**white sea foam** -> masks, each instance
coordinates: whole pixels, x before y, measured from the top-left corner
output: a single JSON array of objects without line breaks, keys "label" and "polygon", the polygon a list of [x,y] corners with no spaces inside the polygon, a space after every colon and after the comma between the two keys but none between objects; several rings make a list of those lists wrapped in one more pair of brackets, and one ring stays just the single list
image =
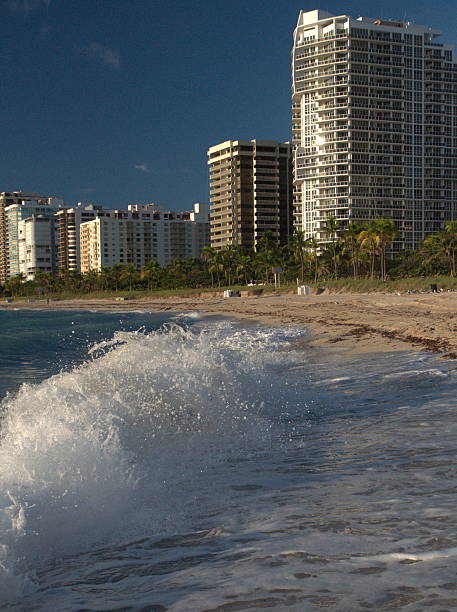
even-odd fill
[{"label": "white sea foam", "polygon": [[393,562],[412,561],[421,562],[432,561],[439,559],[453,557],[457,556],[457,547],[453,547],[446,549],[439,549],[430,551],[414,552],[415,551],[407,552],[396,552],[356,558],[357,563],[370,561],[371,562],[382,562],[389,563]]},{"label": "white sea foam", "polygon": [[438,369],[429,369],[427,370],[404,370],[399,372],[395,372],[384,375],[384,379],[402,379],[406,380],[419,378],[418,379],[422,380],[426,378],[431,378],[435,377],[440,378],[444,378],[448,376],[448,373]]},{"label": "white sea foam", "polygon": [[268,394],[272,368],[293,361],[293,353],[276,351],[285,338],[297,334],[296,330],[278,332],[273,329],[234,329],[230,323],[220,322],[195,333],[175,324],[167,324],[158,332],[117,332],[111,340],[98,343],[90,351],[95,358],[72,370],[52,377],[37,386],[23,385],[17,395],[5,399],[2,408],[0,455],[0,592],[3,598],[14,597],[26,587],[33,588],[33,569],[52,559],[79,551],[122,532],[122,536],[159,533],[170,519],[178,530],[180,517],[192,510],[198,478],[214,464],[235,452],[250,451],[268,444],[270,423],[262,414],[262,388]]},{"label": "white sea foam", "polygon": [[[119,332],[92,347],[86,364],[5,398],[0,415],[0,609],[9,596],[10,610],[149,609],[188,610],[271,607],[298,612],[309,609],[349,610],[376,609],[451,609],[457,556],[454,514],[457,473],[455,458],[455,378],[430,375],[438,367],[433,357],[419,358],[412,354],[316,361],[314,350],[308,361],[293,351],[295,338],[305,332],[290,328],[273,329],[249,327],[216,318],[189,321],[185,316],[155,332]],[[427,386],[424,394],[417,391],[422,377]]]},{"label": "white sea foam", "polygon": [[178,314],[173,318],[178,320],[184,318],[192,320],[201,320],[204,316],[202,312],[196,311],[184,311]]},{"label": "white sea foam", "polygon": [[345,377],[341,377],[326,379],[325,379],[319,382],[323,385],[326,384],[330,384],[342,382],[346,382],[351,380],[351,378],[346,376]]}]

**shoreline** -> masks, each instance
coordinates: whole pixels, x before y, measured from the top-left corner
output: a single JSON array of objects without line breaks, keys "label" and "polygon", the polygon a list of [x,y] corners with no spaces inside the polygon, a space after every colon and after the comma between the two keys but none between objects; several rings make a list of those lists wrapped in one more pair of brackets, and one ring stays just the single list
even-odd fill
[{"label": "shoreline", "polygon": [[307,328],[312,334],[308,344],[346,352],[357,353],[413,350],[437,353],[452,359],[457,358],[457,294],[449,293],[417,295],[403,295],[370,293],[366,294],[336,294],[300,296],[290,294],[257,296],[234,298],[212,297],[146,297],[121,301],[111,298],[58,300],[47,303],[43,301],[0,303],[0,310],[30,309],[49,310],[97,310],[110,311],[141,310],[155,312],[201,312],[208,315],[222,315],[267,325],[295,325]]}]

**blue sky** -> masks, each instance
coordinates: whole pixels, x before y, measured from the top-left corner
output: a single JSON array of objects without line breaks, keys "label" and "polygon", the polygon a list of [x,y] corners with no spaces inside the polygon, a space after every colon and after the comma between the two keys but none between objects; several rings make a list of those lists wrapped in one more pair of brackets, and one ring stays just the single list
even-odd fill
[{"label": "blue sky", "polygon": [[208,201],[207,147],[227,139],[290,139],[290,56],[291,38],[299,10],[324,9],[334,13],[409,20],[443,30],[442,42],[457,44],[457,9],[456,0],[437,0],[432,3],[406,1],[361,2],[267,0],[0,0],[1,136],[0,191],[22,189],[63,196],[69,205],[79,201],[95,202],[110,207],[124,207],[129,203],[154,202],[178,211],[189,208],[196,201]]}]

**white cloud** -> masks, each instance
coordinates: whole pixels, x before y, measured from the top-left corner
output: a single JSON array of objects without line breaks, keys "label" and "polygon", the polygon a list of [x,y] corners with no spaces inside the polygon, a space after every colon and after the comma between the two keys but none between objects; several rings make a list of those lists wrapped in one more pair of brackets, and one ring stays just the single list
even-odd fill
[{"label": "white cloud", "polygon": [[121,63],[119,54],[113,49],[107,46],[97,42],[93,42],[82,49],[82,53],[88,57],[112,69],[119,70]]},{"label": "white cloud", "polygon": [[134,168],[141,171],[141,172],[150,173],[151,171],[147,164],[145,163],[141,164],[134,165]]}]

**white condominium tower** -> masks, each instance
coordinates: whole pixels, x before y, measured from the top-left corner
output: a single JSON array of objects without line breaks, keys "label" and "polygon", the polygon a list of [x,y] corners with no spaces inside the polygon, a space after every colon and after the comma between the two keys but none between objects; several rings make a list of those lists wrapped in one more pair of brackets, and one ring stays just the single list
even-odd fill
[{"label": "white condominium tower", "polygon": [[394,244],[394,250],[416,247],[425,236],[441,230],[445,222],[457,218],[457,66],[451,46],[433,42],[440,32],[409,22],[388,21],[362,17],[354,19],[346,15],[336,16],[321,10],[300,13],[295,31],[292,58],[292,119],[294,156],[295,227],[316,238],[326,240],[321,226],[329,215],[334,215],[343,226],[354,221],[364,222],[381,217],[394,219],[400,237]]},{"label": "white condominium tower", "polygon": [[56,271],[55,262],[55,229],[53,216],[45,215],[33,215],[18,222],[18,272],[26,280],[34,280],[38,273],[52,273]]}]

